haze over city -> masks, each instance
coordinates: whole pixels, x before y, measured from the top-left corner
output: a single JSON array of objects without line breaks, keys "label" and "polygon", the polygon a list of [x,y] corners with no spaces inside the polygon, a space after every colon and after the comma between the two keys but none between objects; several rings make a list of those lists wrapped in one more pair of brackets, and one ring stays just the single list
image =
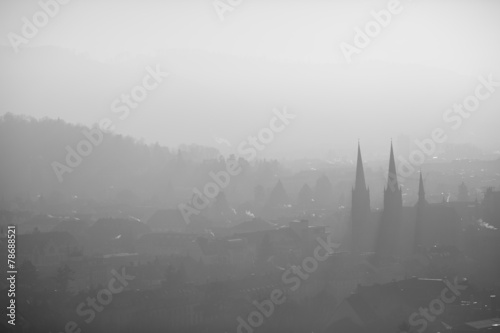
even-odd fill
[{"label": "haze over city", "polygon": [[230,332],[243,333],[471,333],[500,331],[500,111],[499,1],[363,0],[251,0],[19,0],[0,2],[0,216],[0,332],[123,333],[147,332],[200,333]]},{"label": "haze over city", "polygon": [[[1,62],[4,84],[9,84],[11,89],[2,91],[1,107],[8,112],[60,119],[89,126],[108,116],[117,117],[111,110],[113,100],[130,89],[144,75],[146,64],[157,63],[170,75],[162,85],[124,121],[117,121],[116,132],[169,146],[194,143],[225,149],[214,138],[223,138],[233,145],[237,145],[264,125],[273,108],[287,106],[302,118],[260,155],[271,158],[326,158],[329,151],[354,158],[353,144],[359,137],[364,143],[367,158],[387,156],[386,146],[390,139],[404,134],[413,140],[428,137],[434,128],[444,126],[443,113],[455,103],[459,103],[474,89],[479,75],[500,75],[498,60],[500,49],[494,41],[499,25],[496,15],[500,5],[493,1],[482,2],[481,6],[465,1],[442,2],[418,1],[401,3],[402,10],[372,43],[348,65],[339,47],[339,43],[353,41],[354,27],[363,25],[370,17],[370,11],[385,8],[385,2],[325,2],[277,1],[272,3],[246,2],[233,11],[224,12],[226,19],[221,22],[211,1],[142,1],[72,1],[63,7],[64,15],[58,15],[27,44],[21,44],[22,54],[13,53],[8,38],[2,40]],[[449,142],[472,144],[489,153],[499,150],[497,125],[500,115],[495,109],[500,97],[494,95],[456,131],[449,131]],[[2,35],[21,32],[21,18],[37,11],[37,2],[21,1],[1,3]]]}]

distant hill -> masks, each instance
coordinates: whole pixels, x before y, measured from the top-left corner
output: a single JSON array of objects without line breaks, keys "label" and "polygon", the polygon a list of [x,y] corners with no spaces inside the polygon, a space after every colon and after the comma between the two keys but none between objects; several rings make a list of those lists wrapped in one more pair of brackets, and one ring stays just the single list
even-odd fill
[{"label": "distant hill", "polygon": [[[182,174],[189,171],[188,164],[200,159],[198,155],[217,157],[218,153],[215,149],[196,146],[185,146],[181,153],[159,145],[147,145],[131,138],[103,132],[102,143],[92,148],[92,152],[87,156],[81,156],[81,162],[76,168],[67,164],[68,146],[78,153],[78,145],[83,141],[88,141],[83,132],[92,130],[86,127],[69,124],[63,121],[46,118],[39,120],[30,117],[16,116],[8,113],[0,118],[0,199],[28,198],[42,203],[55,205],[69,196],[91,199],[96,201],[112,199],[124,203],[166,198],[172,195],[172,183],[182,184],[185,178]],[[61,183],[54,168],[54,162],[69,168],[71,172],[61,171]]]}]

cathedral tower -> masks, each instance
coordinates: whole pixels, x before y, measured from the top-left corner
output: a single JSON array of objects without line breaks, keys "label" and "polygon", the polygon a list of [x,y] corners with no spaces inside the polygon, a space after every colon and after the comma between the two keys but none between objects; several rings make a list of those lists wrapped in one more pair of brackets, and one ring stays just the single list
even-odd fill
[{"label": "cathedral tower", "polygon": [[365,178],[363,163],[360,146],[358,142],[358,149],[355,184],[352,193],[351,220],[351,251],[358,253],[363,251],[363,238],[362,236],[367,227],[370,211],[370,199],[369,188],[367,188]]}]

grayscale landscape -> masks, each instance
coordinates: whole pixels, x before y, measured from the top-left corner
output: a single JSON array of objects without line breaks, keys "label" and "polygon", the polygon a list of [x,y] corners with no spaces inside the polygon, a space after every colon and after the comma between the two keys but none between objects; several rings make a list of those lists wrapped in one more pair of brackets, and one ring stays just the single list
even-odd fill
[{"label": "grayscale landscape", "polygon": [[463,333],[500,332],[500,117],[500,1],[363,0],[163,0],[8,0],[0,2],[0,265],[1,333]]}]

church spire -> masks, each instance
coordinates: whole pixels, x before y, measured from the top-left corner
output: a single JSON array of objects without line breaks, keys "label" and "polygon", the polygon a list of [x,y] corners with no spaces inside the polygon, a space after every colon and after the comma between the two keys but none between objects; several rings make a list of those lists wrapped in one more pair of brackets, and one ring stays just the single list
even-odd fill
[{"label": "church spire", "polygon": [[379,233],[375,252],[382,257],[395,255],[399,252],[400,241],[399,232],[402,222],[402,189],[399,187],[396,170],[396,166],[392,141],[391,142],[390,160],[389,167],[388,184],[384,194],[384,207],[379,228]]},{"label": "church spire", "polygon": [[421,170],[420,172],[419,189],[418,195],[419,199],[418,198],[419,202],[425,202],[425,192],[423,179]]},{"label": "church spire", "polygon": [[364,237],[367,232],[367,227],[369,227],[370,205],[370,195],[369,190],[366,185],[362,156],[359,141],[358,143],[358,148],[356,172],[356,177],[354,187],[352,191],[351,222],[351,250],[357,253],[369,251],[373,250],[368,246],[366,246],[366,241]]},{"label": "church spire", "polygon": [[425,208],[427,203],[425,199],[425,192],[422,171],[420,171],[419,188],[418,197],[418,201],[416,205],[416,216],[414,234],[414,246],[413,250],[415,254],[418,253],[423,245],[423,238],[422,240],[423,234],[424,222]]},{"label": "church spire", "polygon": [[357,161],[356,174],[355,185],[355,189],[363,190],[367,190],[366,184],[364,170],[359,140],[358,142],[358,148]]},{"label": "church spire", "polygon": [[392,140],[391,141],[390,160],[389,165],[388,184],[387,189],[389,189],[393,192],[397,191],[399,188],[396,170],[396,167],[394,155]]}]

